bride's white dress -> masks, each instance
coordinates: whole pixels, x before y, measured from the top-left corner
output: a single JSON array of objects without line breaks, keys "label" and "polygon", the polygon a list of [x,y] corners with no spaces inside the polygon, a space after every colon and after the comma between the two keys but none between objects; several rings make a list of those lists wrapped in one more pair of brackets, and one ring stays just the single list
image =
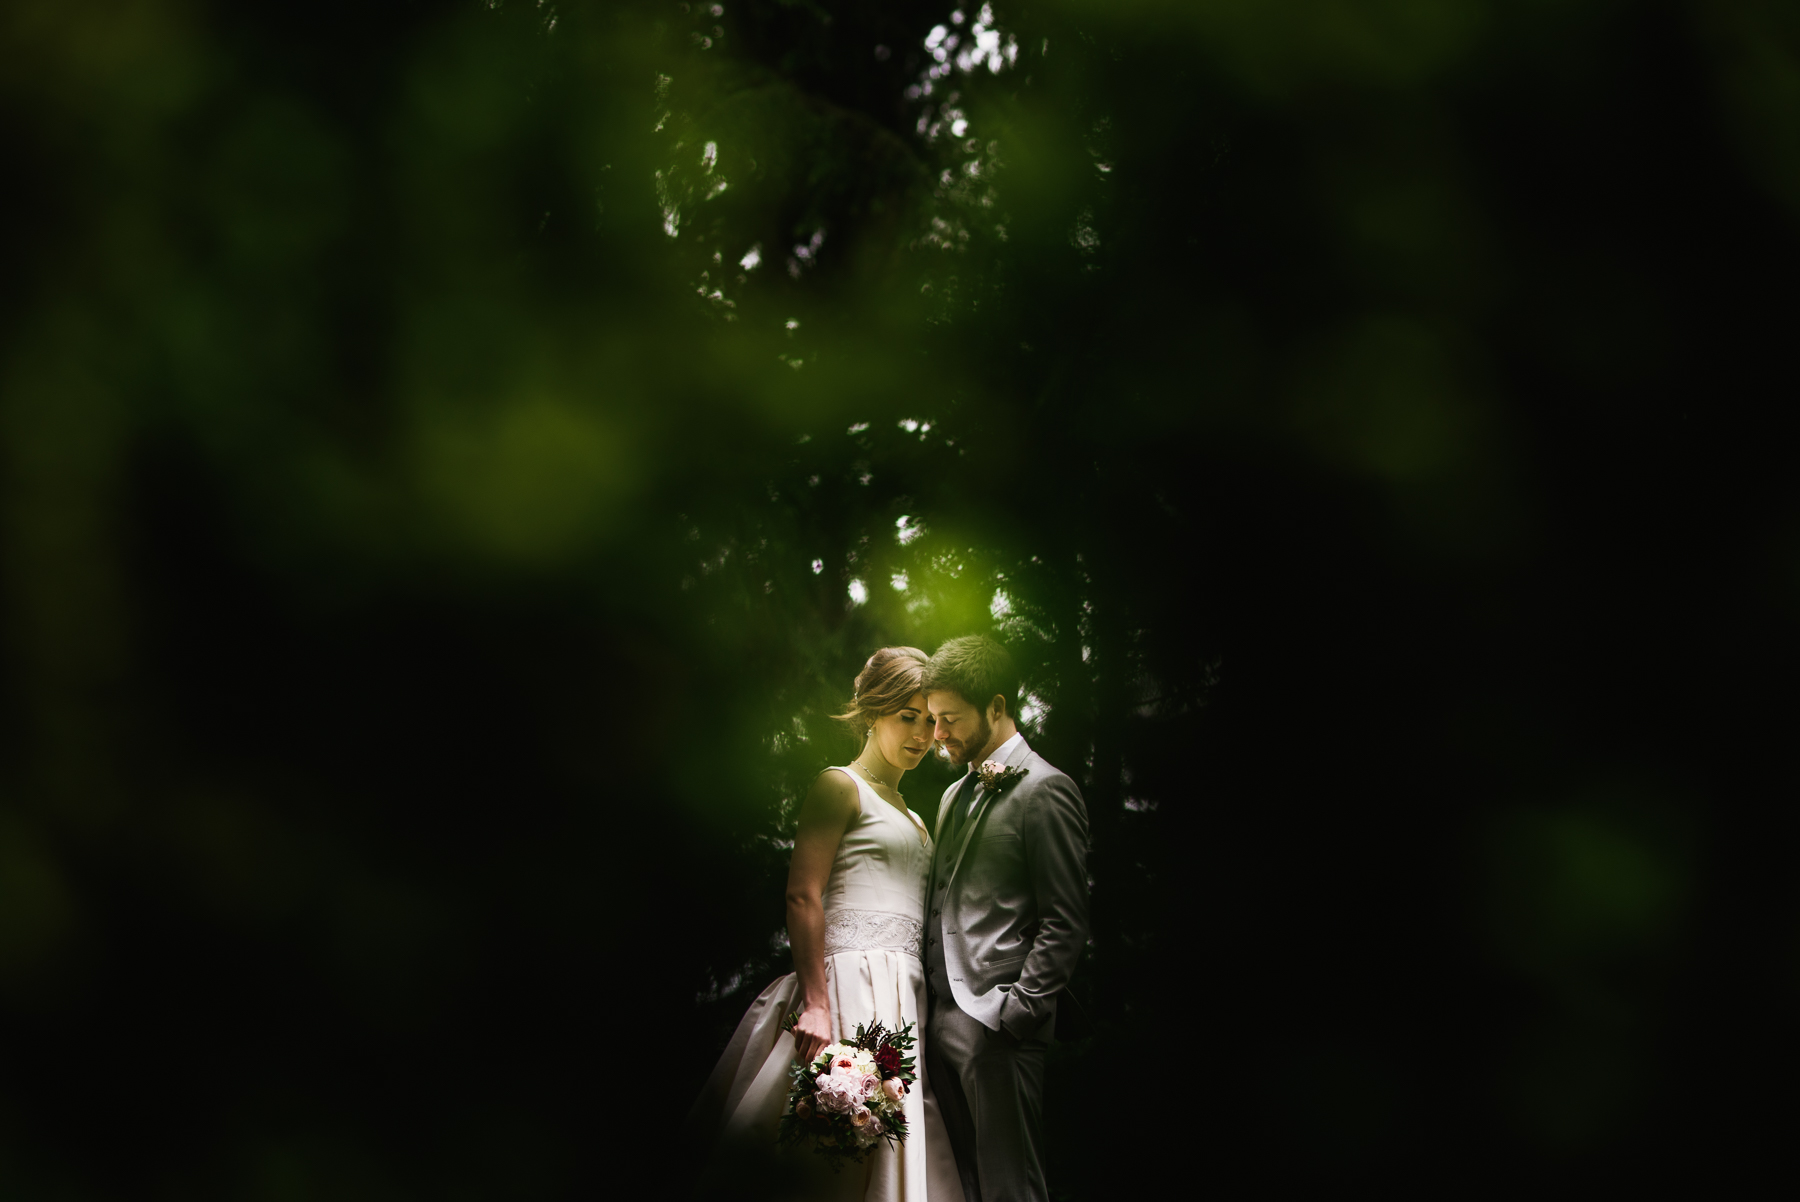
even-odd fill
[{"label": "bride's white dress", "polygon": [[[843,835],[823,896],[826,979],[835,1038],[852,1038],[858,1025],[879,1021],[891,1029],[912,1023],[919,1083],[906,1100],[909,1134],[899,1149],[883,1141],[862,1166],[850,1166],[835,1174],[814,1171],[824,1161],[808,1149],[791,1157],[797,1195],[807,1198],[861,1199],[865,1202],[963,1202],[963,1194],[947,1135],[925,1073],[924,1032],[927,1002],[925,973],[921,960],[925,897],[933,847],[921,821],[883,801],[852,768],[836,768],[857,783],[860,810]],[[773,1141],[785,1106],[795,1045],[793,1034],[780,1029],[801,1001],[801,986],[795,974],[776,979],[750,1006],[707,1084],[695,1111],[721,1115],[728,1138]]]}]

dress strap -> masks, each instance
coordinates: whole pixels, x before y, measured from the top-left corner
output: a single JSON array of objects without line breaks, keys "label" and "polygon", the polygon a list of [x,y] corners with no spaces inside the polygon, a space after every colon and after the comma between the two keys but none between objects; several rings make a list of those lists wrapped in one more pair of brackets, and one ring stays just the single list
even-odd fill
[{"label": "dress strap", "polygon": [[867,787],[865,783],[851,767],[832,765],[820,770],[819,776],[823,776],[825,772],[838,771],[850,778],[856,787],[859,813],[866,815],[868,811],[863,798],[863,793]]}]

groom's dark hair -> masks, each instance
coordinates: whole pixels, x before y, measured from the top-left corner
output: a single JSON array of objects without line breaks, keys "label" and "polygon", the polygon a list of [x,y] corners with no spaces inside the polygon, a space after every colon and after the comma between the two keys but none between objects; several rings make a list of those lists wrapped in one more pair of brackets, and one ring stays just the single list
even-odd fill
[{"label": "groom's dark hair", "polygon": [[998,642],[984,636],[972,635],[952,639],[942,645],[926,664],[921,687],[925,693],[940,690],[955,692],[984,712],[992,698],[997,695],[1004,699],[1007,716],[1016,719],[1018,714],[1019,677],[1012,657]]}]

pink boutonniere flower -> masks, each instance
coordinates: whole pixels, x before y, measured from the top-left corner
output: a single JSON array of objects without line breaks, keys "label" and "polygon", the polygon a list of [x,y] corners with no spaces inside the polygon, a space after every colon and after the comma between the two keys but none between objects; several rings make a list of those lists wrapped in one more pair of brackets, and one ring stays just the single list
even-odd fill
[{"label": "pink boutonniere flower", "polygon": [[1006,767],[996,760],[988,760],[977,767],[976,774],[979,782],[983,788],[989,792],[1000,792],[1028,774],[1025,767]]}]

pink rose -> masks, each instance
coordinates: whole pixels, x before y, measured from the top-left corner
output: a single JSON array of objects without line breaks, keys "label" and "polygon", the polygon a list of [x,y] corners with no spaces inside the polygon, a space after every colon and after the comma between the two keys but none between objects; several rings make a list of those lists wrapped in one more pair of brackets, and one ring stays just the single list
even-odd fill
[{"label": "pink rose", "polygon": [[872,1112],[865,1107],[858,1105],[850,1113],[851,1126],[859,1132],[873,1124],[878,1128],[879,1124]]},{"label": "pink rose", "polygon": [[906,1091],[904,1083],[899,1078],[888,1078],[881,1083],[881,1090],[889,1101],[895,1103],[900,1103],[904,1097]]},{"label": "pink rose", "polygon": [[822,1075],[818,1079],[817,1106],[826,1113],[843,1114],[848,1113],[858,1104],[858,1100],[845,1078]]},{"label": "pink rose", "polygon": [[866,1100],[875,1097],[880,1090],[880,1079],[872,1075],[864,1075],[857,1084],[860,1097]]}]

